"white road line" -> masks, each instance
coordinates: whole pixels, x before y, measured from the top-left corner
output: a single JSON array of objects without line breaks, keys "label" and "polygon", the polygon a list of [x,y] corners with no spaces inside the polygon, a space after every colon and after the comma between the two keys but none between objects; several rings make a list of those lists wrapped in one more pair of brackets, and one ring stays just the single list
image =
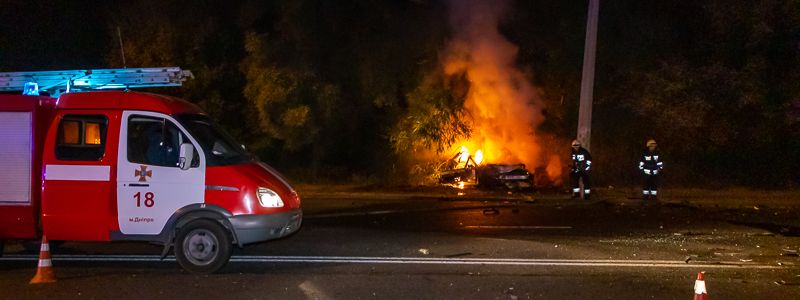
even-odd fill
[{"label": "white road line", "polygon": [[[752,263],[744,263],[736,261],[687,263],[683,261],[661,260],[594,260],[572,259],[524,259],[502,258],[439,258],[417,257],[361,257],[339,256],[232,256],[230,261],[234,263],[325,263],[348,264],[408,264],[431,265],[481,265],[504,266],[553,266],[576,267],[635,267],[658,268],[709,268],[714,269],[729,268],[752,269],[783,269],[791,268],[795,266],[782,266]],[[54,255],[53,260],[57,265],[57,261],[89,261],[112,262],[158,262],[162,261],[158,256],[152,255]],[[0,258],[0,261],[33,261],[39,258],[35,255],[6,255]],[[163,261],[175,261],[174,257],[170,256]]]},{"label": "white road line", "polygon": [[467,226],[463,226],[463,228],[468,229],[572,229],[572,226],[500,226],[480,225],[471,225]]}]

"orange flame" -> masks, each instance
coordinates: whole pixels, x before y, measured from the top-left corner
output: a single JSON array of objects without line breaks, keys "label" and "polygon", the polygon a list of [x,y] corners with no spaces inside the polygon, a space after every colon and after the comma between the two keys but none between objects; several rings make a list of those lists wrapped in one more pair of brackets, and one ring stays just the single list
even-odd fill
[{"label": "orange flame", "polygon": [[466,146],[462,145],[458,155],[457,161],[456,161],[459,165],[464,166],[475,166],[480,165],[483,159],[483,153],[479,148],[473,155],[470,151]]},{"label": "orange flame", "polygon": [[524,163],[530,171],[543,166],[549,178],[554,181],[558,181],[561,174],[561,162],[556,155],[547,157],[537,137],[536,129],[545,120],[542,111],[544,106],[540,94],[527,77],[516,65],[516,59],[518,48],[501,35],[497,27],[499,18],[503,10],[503,6],[489,1],[454,1],[450,3],[451,20],[456,31],[444,57],[443,67],[445,75],[454,75],[465,74],[470,84],[464,106],[471,117],[472,133],[471,137],[456,144],[465,149],[481,149],[481,161],[504,163]]},{"label": "orange flame", "polygon": [[463,163],[467,162],[470,156],[470,154],[468,148],[464,146],[462,146],[460,152],[458,163]]}]

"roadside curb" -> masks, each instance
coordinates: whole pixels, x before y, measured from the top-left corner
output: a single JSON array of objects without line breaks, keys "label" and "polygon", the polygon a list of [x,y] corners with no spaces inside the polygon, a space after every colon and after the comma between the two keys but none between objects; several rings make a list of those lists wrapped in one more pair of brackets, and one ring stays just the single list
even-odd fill
[{"label": "roadside curb", "polygon": [[[470,189],[465,190],[449,189],[432,189],[425,191],[392,191],[389,187],[387,191],[376,190],[364,191],[324,191],[320,189],[314,189],[310,191],[299,191],[303,198],[319,200],[368,200],[377,202],[386,201],[505,201],[524,203],[533,203],[547,205],[579,205],[605,203],[624,206],[637,206],[643,203],[639,197],[633,195],[631,188],[621,189],[597,189],[592,200],[587,201],[570,199],[569,195],[553,192],[549,193],[504,191],[500,190],[486,191]],[[771,192],[748,191],[749,194],[740,195],[738,190],[732,190],[727,198],[724,191],[680,190],[671,190],[667,189],[656,205],[665,206],[707,209],[759,210],[764,209],[800,209],[800,192],[796,193],[791,191]]]}]

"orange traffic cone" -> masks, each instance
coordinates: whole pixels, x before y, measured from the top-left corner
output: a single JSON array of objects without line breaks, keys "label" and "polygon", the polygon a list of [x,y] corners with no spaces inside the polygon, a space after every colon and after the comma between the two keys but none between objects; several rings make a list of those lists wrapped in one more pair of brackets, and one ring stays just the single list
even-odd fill
[{"label": "orange traffic cone", "polygon": [[40,255],[37,272],[33,279],[29,283],[31,284],[56,282],[56,278],[52,264],[49,245],[47,238],[43,234],[40,251]]},{"label": "orange traffic cone", "polygon": [[697,279],[695,283],[694,289],[695,291],[694,296],[694,300],[709,300],[704,280],[704,272],[699,272],[697,276]]}]

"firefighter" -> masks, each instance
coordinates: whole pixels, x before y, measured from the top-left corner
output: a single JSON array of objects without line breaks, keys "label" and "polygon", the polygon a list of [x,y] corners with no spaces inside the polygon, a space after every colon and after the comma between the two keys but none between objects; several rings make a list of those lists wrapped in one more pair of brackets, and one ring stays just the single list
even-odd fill
[{"label": "firefighter", "polygon": [[663,168],[662,158],[659,153],[657,148],[657,144],[655,140],[651,139],[646,142],[646,147],[643,152],[642,156],[639,163],[639,168],[644,177],[643,196],[644,201],[649,199],[656,200],[658,195],[658,182],[659,176]]},{"label": "firefighter", "polygon": [[580,195],[580,182],[582,179],[583,185],[584,199],[589,199],[591,191],[589,174],[592,162],[590,153],[584,148],[581,145],[577,140],[573,140],[571,145],[572,149],[571,153],[572,165],[570,177],[572,182],[572,198],[578,198]]}]

